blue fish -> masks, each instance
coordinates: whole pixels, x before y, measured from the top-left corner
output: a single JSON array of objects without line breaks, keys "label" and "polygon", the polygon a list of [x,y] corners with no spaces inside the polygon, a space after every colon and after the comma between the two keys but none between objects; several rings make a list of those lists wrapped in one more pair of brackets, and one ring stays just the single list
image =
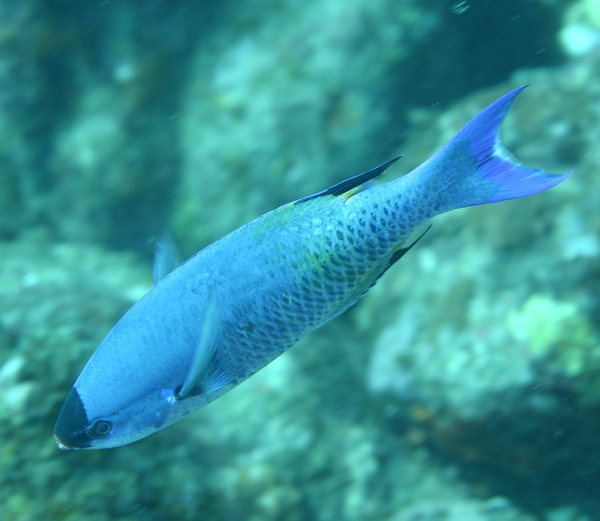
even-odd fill
[{"label": "blue fish", "polygon": [[397,158],[322,191],[277,208],[223,237],[165,275],[167,262],[161,262],[160,247],[155,273],[160,280],[112,329],[89,360],[68,395],[57,420],[54,435],[60,449],[109,448],[137,441],[175,422],[226,393],[272,361],[299,340],[306,332],[316,329],[355,304],[416,242],[408,242],[414,230],[432,217],[454,209],[518,198],[541,192],[559,184],[572,174],[552,175],[544,171],[521,167],[503,146],[499,134],[500,124],[522,87],[501,97],[478,115],[434,155],[410,173],[383,185],[374,182]]}]

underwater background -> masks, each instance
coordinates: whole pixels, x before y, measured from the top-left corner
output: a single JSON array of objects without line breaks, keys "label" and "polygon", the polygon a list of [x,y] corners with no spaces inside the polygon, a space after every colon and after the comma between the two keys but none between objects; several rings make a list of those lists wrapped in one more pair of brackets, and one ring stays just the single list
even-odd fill
[{"label": "underwater background", "polygon": [[[19,0],[0,0],[0,520],[112,520],[587,521],[600,520],[600,4],[599,0],[219,0]],[[312,334],[254,377],[187,419],[135,444],[106,451],[59,452],[52,437],[53,426],[66,394],[96,346],[127,309],[151,287],[153,242],[163,228],[170,228],[187,256],[268,210],[366,170],[402,152],[405,156],[384,178],[401,175],[422,162],[492,100],[526,82],[533,85],[518,98],[504,125],[505,144],[525,165],[560,173],[575,168],[575,174],[559,188],[527,199],[456,211],[436,218],[430,232],[356,307]]]}]

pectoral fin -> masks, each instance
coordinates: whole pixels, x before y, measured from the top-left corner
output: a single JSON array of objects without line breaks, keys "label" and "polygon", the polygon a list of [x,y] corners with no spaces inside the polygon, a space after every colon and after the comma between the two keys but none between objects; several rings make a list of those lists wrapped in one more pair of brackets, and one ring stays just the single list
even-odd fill
[{"label": "pectoral fin", "polygon": [[180,389],[176,394],[176,398],[180,400],[214,390],[222,385],[219,376],[215,373],[217,350],[221,336],[221,320],[219,310],[219,301],[216,285],[213,285],[209,291],[208,300],[201,323],[201,332],[188,373]]}]

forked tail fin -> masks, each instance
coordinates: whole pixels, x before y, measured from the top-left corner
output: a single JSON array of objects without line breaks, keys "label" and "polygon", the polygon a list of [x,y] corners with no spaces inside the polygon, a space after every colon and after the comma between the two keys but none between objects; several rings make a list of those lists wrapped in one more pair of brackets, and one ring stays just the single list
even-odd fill
[{"label": "forked tail fin", "polygon": [[563,182],[573,171],[560,175],[554,175],[541,170],[521,167],[515,158],[505,148],[500,137],[500,125],[516,97],[526,86],[522,86],[506,94],[494,102],[475,117],[432,157],[412,172],[429,192],[437,193],[434,204],[436,214],[462,207],[484,204],[528,196],[544,191]]}]

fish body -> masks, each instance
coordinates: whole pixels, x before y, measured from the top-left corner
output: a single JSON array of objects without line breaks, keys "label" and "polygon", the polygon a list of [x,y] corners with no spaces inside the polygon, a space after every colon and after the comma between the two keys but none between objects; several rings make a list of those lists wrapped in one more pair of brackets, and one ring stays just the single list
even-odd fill
[{"label": "fish body", "polygon": [[380,186],[373,182],[395,159],[328,189],[270,211],[205,248],[160,280],[116,325],[99,346],[74,385],[62,409],[55,428],[55,436],[60,448],[109,448],[136,441],[175,422],[230,390],[287,350],[307,332],[324,324],[356,303],[412,245],[406,245],[413,231],[433,216],[457,208],[500,201],[538,193],[562,182],[570,174],[556,175],[519,166],[504,148],[499,137],[499,125],[522,87],[503,96],[478,115],[436,154],[409,174]]}]

